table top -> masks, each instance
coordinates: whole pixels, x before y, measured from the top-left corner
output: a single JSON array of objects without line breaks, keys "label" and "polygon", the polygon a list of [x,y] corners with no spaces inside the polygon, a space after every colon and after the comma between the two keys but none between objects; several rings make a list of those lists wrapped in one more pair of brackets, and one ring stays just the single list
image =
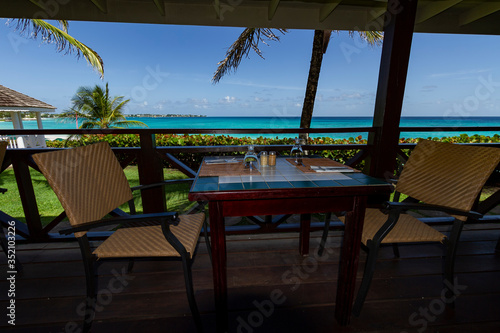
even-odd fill
[{"label": "table top", "polygon": [[[362,173],[347,169],[340,172],[318,172],[308,173],[301,171],[297,166],[293,165],[284,157],[277,157],[275,167],[257,166],[257,170],[248,173],[248,168],[243,175],[236,175],[226,176],[222,175],[214,176],[200,176],[202,169],[208,165],[204,161],[212,161],[217,159],[224,160],[232,159],[232,157],[218,156],[220,157],[205,157],[199,172],[190,190],[191,193],[200,192],[220,192],[235,191],[258,190],[291,189],[344,187],[363,186],[388,186],[387,182],[371,177]],[[242,158],[236,158],[236,160],[242,162]]]}]

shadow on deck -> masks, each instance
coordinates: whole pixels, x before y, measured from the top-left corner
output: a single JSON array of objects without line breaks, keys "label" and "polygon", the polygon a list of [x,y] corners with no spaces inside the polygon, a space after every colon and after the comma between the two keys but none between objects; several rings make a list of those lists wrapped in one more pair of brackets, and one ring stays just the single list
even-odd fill
[{"label": "shadow on deck", "polygon": [[[467,332],[475,331],[496,332],[500,327],[500,254],[495,254],[495,246],[500,233],[500,224],[467,225],[462,235],[456,266],[460,295],[457,299],[455,311],[446,308],[441,295],[443,288],[441,280],[441,248],[436,245],[409,245],[401,247],[401,259],[394,259],[391,246],[381,250],[375,277],[360,318],[353,318],[349,327],[339,327],[333,319],[341,231],[330,233],[328,253],[323,259],[313,255],[321,234],[312,232],[310,257],[301,257],[298,253],[298,233],[289,233],[262,235],[228,236],[229,323],[231,332]],[[180,262],[162,261],[137,262],[132,273],[126,276],[126,263],[105,263],[100,268],[98,309],[92,332],[194,332],[184,287]],[[77,242],[42,244],[22,244],[18,246],[18,257],[24,265],[24,273],[17,276],[15,284],[16,326],[7,324],[8,317],[1,315],[0,331],[33,332],[79,332],[74,322],[80,324],[81,306],[85,291],[85,279]],[[200,244],[193,271],[197,301],[203,318],[205,332],[215,332],[215,326],[211,266],[204,244]],[[0,254],[0,307],[5,314],[8,303],[7,266],[5,256]],[[363,252],[358,276],[360,279],[365,257]],[[447,226],[439,226],[440,230],[447,230]]]}]

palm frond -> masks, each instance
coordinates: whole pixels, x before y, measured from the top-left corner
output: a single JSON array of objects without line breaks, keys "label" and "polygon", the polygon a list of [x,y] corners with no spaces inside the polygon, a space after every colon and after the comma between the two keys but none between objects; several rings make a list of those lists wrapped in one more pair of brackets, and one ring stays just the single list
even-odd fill
[{"label": "palm frond", "polygon": [[[262,52],[259,48],[259,41],[267,45],[268,45],[266,41],[279,41],[280,37],[279,34],[273,32],[273,29],[265,28],[246,28],[226,52],[226,57],[218,63],[218,67],[212,78],[212,83],[218,83],[223,76],[232,71],[236,71],[243,58],[247,57],[251,49],[260,57],[263,58]],[[276,29],[279,33],[284,34],[288,32],[286,29]]]},{"label": "palm frond", "polygon": [[[371,46],[381,46],[383,42],[383,38],[384,38],[383,32],[379,31],[357,31],[358,34],[361,39],[366,42]],[[354,31],[349,31],[349,35],[354,38]]]},{"label": "palm frond", "polygon": [[148,125],[140,121],[132,120],[125,120],[121,121],[117,121],[113,122],[113,127],[117,128],[118,126],[121,127],[130,127],[134,126],[139,127],[148,127]]},{"label": "palm frond", "polygon": [[61,31],[62,30],[66,33],[68,33],[69,23],[68,21],[64,20],[58,20],[59,23],[61,27]]},{"label": "palm frond", "polygon": [[45,42],[55,44],[58,52],[62,52],[65,51],[65,54],[71,54],[75,53],[77,57],[83,56],[92,67],[99,73],[102,79],[104,72],[104,66],[101,57],[92,49],[79,41],[67,33],[68,25],[67,21],[59,21],[61,25],[61,29],[41,19],[15,19],[17,23],[15,29],[24,35],[30,38],[36,39],[39,37]]},{"label": "palm frond", "polygon": [[86,121],[78,128],[85,129],[97,129],[102,128],[100,123],[99,122],[91,121]]}]

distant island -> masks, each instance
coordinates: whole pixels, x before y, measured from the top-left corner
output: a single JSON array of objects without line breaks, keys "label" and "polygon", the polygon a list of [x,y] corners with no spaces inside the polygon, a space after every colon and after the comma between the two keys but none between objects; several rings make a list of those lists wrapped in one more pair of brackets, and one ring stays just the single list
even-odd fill
[{"label": "distant island", "polygon": [[128,114],[125,116],[130,117],[138,117],[157,118],[161,118],[180,117],[208,117],[205,115],[196,115],[186,114],[188,115],[182,114]]},{"label": "distant island", "polygon": [[[178,114],[125,114],[126,117],[147,118],[186,118],[197,117],[195,118],[203,117],[207,117],[206,115]],[[36,120],[35,112],[23,112],[21,117],[25,120]],[[41,118],[59,118],[61,114],[57,113],[41,113]],[[11,121],[10,112],[0,112],[0,120]]]}]

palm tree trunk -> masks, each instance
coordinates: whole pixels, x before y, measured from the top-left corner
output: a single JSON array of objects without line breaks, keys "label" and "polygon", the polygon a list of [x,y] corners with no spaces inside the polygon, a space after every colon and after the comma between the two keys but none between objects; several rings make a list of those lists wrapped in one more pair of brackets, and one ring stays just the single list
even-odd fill
[{"label": "palm tree trunk", "polygon": [[[326,50],[325,35],[328,41],[330,36],[330,31],[319,30],[315,30],[312,53],[308,78],[301,117],[300,128],[310,128],[314,106],[318,83],[324,52]],[[304,133],[299,136],[307,141],[308,134]]]}]

